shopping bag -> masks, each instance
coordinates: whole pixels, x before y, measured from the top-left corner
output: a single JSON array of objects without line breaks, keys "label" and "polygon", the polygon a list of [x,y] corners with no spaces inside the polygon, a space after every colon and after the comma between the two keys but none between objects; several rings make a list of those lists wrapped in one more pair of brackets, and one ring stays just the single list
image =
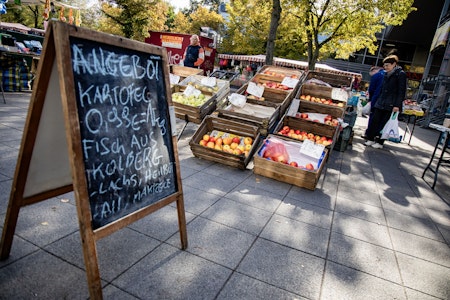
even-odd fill
[{"label": "shopping bag", "polygon": [[387,122],[383,128],[381,132],[381,139],[390,140],[388,141],[396,142],[400,142],[402,137],[401,137],[399,133],[398,118],[398,112],[392,112],[390,118]]},{"label": "shopping bag", "polygon": [[367,103],[364,107],[363,105],[362,111],[362,115],[369,115],[371,111],[371,102],[367,102]]}]

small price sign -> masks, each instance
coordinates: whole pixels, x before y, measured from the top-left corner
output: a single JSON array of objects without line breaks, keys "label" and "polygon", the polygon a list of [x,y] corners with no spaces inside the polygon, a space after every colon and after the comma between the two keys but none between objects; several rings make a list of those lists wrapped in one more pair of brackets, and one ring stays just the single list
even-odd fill
[{"label": "small price sign", "polygon": [[293,88],[298,84],[299,80],[297,79],[286,76],[287,77],[283,77],[285,78],[283,79],[281,84],[282,84],[289,87],[289,88]]},{"label": "small price sign", "polygon": [[249,82],[248,86],[246,91],[250,94],[260,98],[263,96],[264,90],[264,86],[260,86],[253,82]]},{"label": "small price sign", "polygon": [[229,102],[233,105],[241,108],[245,106],[246,102],[246,97],[243,95],[235,93],[232,93],[229,97]]},{"label": "small price sign", "polygon": [[205,86],[211,87],[215,87],[217,84],[217,82],[216,77],[206,77],[201,79],[201,84]]},{"label": "small price sign", "polygon": [[169,73],[170,84],[178,84],[180,80],[180,76],[178,75],[174,75],[176,74]]},{"label": "small price sign", "polygon": [[183,93],[184,95],[189,96],[193,95],[195,96],[199,96],[202,92],[194,87],[190,85],[187,85],[187,86],[184,92]]},{"label": "small price sign", "polygon": [[320,157],[321,157],[325,147],[324,145],[317,144],[310,140],[306,139],[307,140],[304,140],[300,149],[300,153],[307,155],[316,159],[320,159]]}]

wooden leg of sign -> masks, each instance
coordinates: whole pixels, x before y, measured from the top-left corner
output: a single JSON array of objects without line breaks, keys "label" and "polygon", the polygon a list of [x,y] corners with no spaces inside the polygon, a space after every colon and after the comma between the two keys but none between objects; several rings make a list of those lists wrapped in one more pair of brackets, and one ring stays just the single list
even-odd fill
[{"label": "wooden leg of sign", "polygon": [[81,224],[80,231],[83,248],[83,251],[89,289],[90,299],[93,300],[103,300],[102,293],[101,280],[99,271],[97,253],[96,247],[96,243],[94,235],[90,229],[86,229],[83,224]]},{"label": "wooden leg of sign", "polygon": [[177,203],[178,219],[180,234],[181,243],[181,247],[184,251],[187,248],[188,244],[187,236],[186,223],[183,194],[181,195],[176,202]]},{"label": "wooden leg of sign", "polygon": [[0,260],[8,259],[11,249],[14,235],[18,217],[19,212],[21,205],[20,201],[13,196],[12,195],[13,199],[9,203],[5,219],[3,230],[2,238],[0,246]]},{"label": "wooden leg of sign", "polygon": [[189,122],[188,117],[188,115],[185,115],[185,122],[183,126],[180,131],[179,135],[178,135],[177,139],[178,141],[181,137],[185,129]]}]

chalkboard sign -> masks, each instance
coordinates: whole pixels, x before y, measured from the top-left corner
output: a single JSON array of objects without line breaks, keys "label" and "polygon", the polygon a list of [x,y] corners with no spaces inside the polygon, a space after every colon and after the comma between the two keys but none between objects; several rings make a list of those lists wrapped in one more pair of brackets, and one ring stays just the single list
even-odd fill
[{"label": "chalkboard sign", "polygon": [[181,248],[187,249],[187,232],[175,127],[175,114],[171,99],[167,52],[164,48],[74,26],[61,22],[51,21],[47,29],[43,50],[41,54],[13,182],[0,245],[0,259],[6,259],[10,253],[19,212],[22,207],[73,191],[76,203],[90,296],[92,300],[102,299],[102,287],[97,257],[96,241],[126,226],[171,203],[176,202]]},{"label": "chalkboard sign", "polygon": [[81,142],[92,217],[92,227],[96,229],[141,208],[149,205],[177,191],[176,169],[165,88],[162,57],[152,54],[118,48],[110,45],[71,37],[70,44],[81,137]]}]

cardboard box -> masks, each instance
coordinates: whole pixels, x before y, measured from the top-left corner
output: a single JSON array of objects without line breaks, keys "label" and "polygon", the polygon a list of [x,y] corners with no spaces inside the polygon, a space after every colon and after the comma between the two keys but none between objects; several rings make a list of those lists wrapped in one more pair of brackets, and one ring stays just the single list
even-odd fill
[{"label": "cardboard box", "polygon": [[[257,127],[242,123],[213,116],[207,116],[196,131],[189,142],[191,150],[195,157],[217,162],[222,164],[241,169],[245,169],[252,158],[260,143],[260,134]],[[242,137],[250,137],[253,139],[253,143],[248,155],[237,155],[206,147],[199,144],[205,134],[209,134],[214,131],[221,132],[231,135],[236,135]]]},{"label": "cardboard box", "polygon": [[[315,190],[318,181],[326,163],[328,156],[328,149],[325,148],[322,155],[318,160],[311,157],[303,156],[303,158],[299,158],[299,152],[303,142],[298,142],[281,138],[282,137],[274,137],[273,135],[269,135],[263,142],[254,156],[254,166],[253,171],[255,174],[270,178],[283,182],[291,184],[311,190]],[[267,141],[271,142],[272,139],[285,140],[288,145],[287,149],[290,156],[297,160],[299,164],[310,161],[318,166],[314,171],[308,170],[267,159],[263,157],[265,149],[267,146]]]}]

